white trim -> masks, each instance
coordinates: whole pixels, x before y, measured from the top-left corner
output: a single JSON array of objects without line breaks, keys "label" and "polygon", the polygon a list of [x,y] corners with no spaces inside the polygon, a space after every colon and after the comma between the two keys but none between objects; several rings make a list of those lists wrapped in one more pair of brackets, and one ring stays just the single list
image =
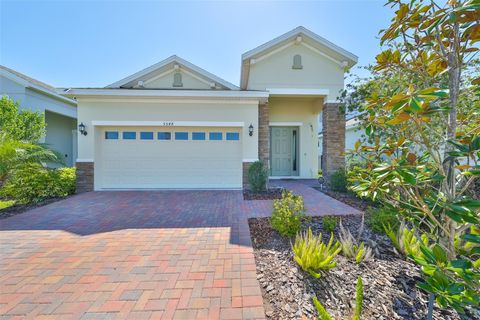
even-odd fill
[{"label": "white trim", "polygon": [[[147,84],[152,82],[172,73],[178,72],[183,73],[211,87],[212,81],[207,80],[191,72],[186,69],[181,69],[179,70],[170,70],[160,74],[160,75],[154,77],[145,81],[144,84]],[[181,90],[181,86],[180,88],[175,90]],[[215,83],[216,85],[216,82],[212,82]]]},{"label": "white trim", "polygon": [[79,96],[76,100],[83,102],[111,102],[126,103],[124,102],[133,103],[146,103],[179,104],[183,104],[187,102],[193,104],[197,104],[200,109],[202,105],[212,105],[216,104],[233,105],[251,105],[258,106],[259,103],[267,102],[267,99],[261,98],[263,99],[233,98],[210,98],[174,97],[169,98],[155,97],[127,97],[91,96],[93,97],[85,96]]},{"label": "white trim", "polygon": [[90,159],[86,158],[84,159],[78,158],[80,159],[76,159],[76,162],[94,162],[94,159]]},{"label": "white trim", "polygon": [[[302,26],[300,26],[278,37],[243,54],[242,55],[242,61],[252,58],[257,55],[270,48],[290,39],[291,38],[295,39],[298,35],[302,34],[306,36],[321,45],[335,52],[349,60],[352,65],[358,61],[358,57],[352,53],[338,46],[333,43],[309,30]],[[305,39],[301,42],[304,43]]]},{"label": "white trim", "polygon": [[255,61],[255,63],[259,62],[271,56],[288,48],[294,45],[298,45],[297,44],[293,42],[290,42],[286,44],[267,53],[255,59],[251,59]]},{"label": "white trim", "polygon": [[270,95],[293,95],[314,96],[328,96],[330,92],[330,90],[326,89],[313,89],[291,88],[266,88],[266,91],[268,91]]},{"label": "white trim", "polygon": [[73,88],[65,91],[64,95],[73,96],[110,96],[133,97],[175,97],[214,98],[227,98],[262,99],[266,99],[269,97],[269,93],[264,91],[245,91],[223,90],[166,90],[144,89],[113,89],[93,88],[89,89]]},{"label": "white trim", "polygon": [[92,126],[151,126],[174,127],[243,127],[245,126],[244,122],[226,122],[204,121],[174,121],[170,120],[162,121],[110,121],[94,120],[92,122]]},{"label": "white trim", "polygon": [[[304,42],[303,42],[300,44],[307,48],[324,57],[339,65],[340,67],[344,68],[343,62],[333,58],[330,56],[321,51],[314,47]],[[348,67],[348,63],[347,61],[347,65]]]},{"label": "white trim", "polygon": [[269,126],[303,126],[303,122],[269,122]]},{"label": "white trim", "polygon": [[118,88],[126,84],[146,75],[159,69],[173,62],[183,66],[203,76],[231,90],[239,90],[239,88],[231,83],[183,59],[175,55],[170,56],[170,57],[155,64],[118,81],[107,86],[106,88]]},{"label": "white trim", "polygon": [[248,162],[249,163],[259,161],[259,159],[242,159],[242,162]]}]

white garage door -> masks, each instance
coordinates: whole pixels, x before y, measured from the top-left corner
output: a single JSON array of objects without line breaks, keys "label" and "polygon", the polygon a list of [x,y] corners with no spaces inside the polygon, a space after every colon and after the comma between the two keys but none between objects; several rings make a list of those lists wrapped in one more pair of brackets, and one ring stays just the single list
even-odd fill
[{"label": "white garage door", "polygon": [[97,157],[95,163],[96,189],[140,189],[163,188],[175,189],[190,188],[242,188],[242,149],[240,128],[175,127],[171,128],[159,127],[105,127],[100,130],[100,134],[97,140]]}]

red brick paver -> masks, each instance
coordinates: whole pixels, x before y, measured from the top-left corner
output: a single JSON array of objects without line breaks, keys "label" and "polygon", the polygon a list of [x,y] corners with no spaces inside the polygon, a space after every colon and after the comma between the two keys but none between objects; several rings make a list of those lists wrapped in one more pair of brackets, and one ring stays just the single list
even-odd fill
[{"label": "red brick paver", "polygon": [[[254,256],[250,240],[247,219],[253,216],[269,216],[271,209],[271,201],[244,201],[240,191],[148,191],[142,192],[94,192],[79,195],[0,221],[0,315],[6,318],[71,319],[264,319],[264,312],[261,292],[256,276]],[[305,196],[305,204],[312,214],[336,214],[355,213],[355,210],[317,192],[304,183],[288,181],[275,181]]]}]

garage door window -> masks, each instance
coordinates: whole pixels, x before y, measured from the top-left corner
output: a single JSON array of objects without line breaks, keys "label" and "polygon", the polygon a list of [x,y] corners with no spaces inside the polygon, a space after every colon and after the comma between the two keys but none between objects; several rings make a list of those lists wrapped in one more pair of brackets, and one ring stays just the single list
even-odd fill
[{"label": "garage door window", "polygon": [[237,132],[227,132],[226,135],[226,140],[239,140],[239,133]]},{"label": "garage door window", "polygon": [[119,133],[115,131],[106,131],[105,134],[105,139],[111,140],[109,139],[116,139],[114,140],[118,139],[119,135]]},{"label": "garage door window", "polygon": [[158,132],[157,135],[158,140],[171,140],[171,132]]},{"label": "garage door window", "polygon": [[122,138],[125,140],[135,140],[136,138],[136,132],[122,132]]},{"label": "garage door window", "polygon": [[140,132],[140,139],[143,140],[153,140],[153,132]]},{"label": "garage door window", "polygon": [[192,135],[192,140],[205,140],[206,138],[205,132],[193,132]]},{"label": "garage door window", "polygon": [[224,139],[222,137],[222,133],[220,132],[210,132],[209,135],[209,140],[220,140]]},{"label": "garage door window", "polygon": [[188,132],[175,132],[175,140],[188,140]]}]

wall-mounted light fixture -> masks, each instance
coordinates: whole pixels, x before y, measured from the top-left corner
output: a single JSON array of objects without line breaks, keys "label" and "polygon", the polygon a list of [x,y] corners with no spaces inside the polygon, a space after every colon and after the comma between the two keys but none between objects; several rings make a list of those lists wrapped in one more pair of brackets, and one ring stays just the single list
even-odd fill
[{"label": "wall-mounted light fixture", "polygon": [[253,136],[254,129],[253,124],[250,124],[249,129],[249,136]]},{"label": "wall-mounted light fixture", "polygon": [[87,134],[86,127],[83,123],[83,122],[79,124],[78,129],[79,127],[79,131],[82,135],[86,136]]}]

